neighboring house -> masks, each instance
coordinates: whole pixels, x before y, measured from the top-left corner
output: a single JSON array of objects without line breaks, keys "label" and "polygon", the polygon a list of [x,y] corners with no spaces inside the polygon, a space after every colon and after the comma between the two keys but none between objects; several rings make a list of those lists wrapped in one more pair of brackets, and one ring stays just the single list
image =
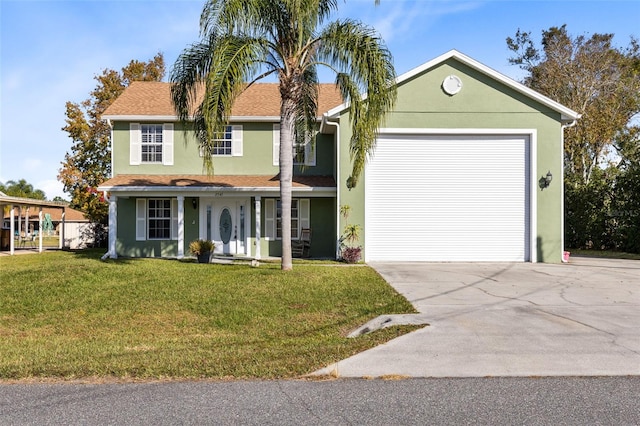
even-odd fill
[{"label": "neighboring house", "polygon": [[[343,104],[334,85],[320,85],[319,131],[313,144],[297,147],[298,158],[293,187],[292,233],[294,240],[307,227],[312,229],[311,256],[335,258],[340,235],[346,223],[339,206],[350,205],[349,223],[362,226],[361,240],[365,261],[531,261],[560,262],[563,250],[563,128],[573,124],[580,115],[458,52],[451,51],[397,78],[398,100],[380,133],[375,152],[356,188],[348,189],[345,182],[351,172],[349,106]],[[110,211],[109,256],[183,257],[191,239],[206,238],[216,241],[216,252],[258,257],[281,255],[278,168],[279,96],[276,84],[254,84],[238,98],[226,133],[221,135],[214,161],[214,177],[203,172],[202,159],[193,136],[183,131],[172,108],[169,83],[133,82],[102,116],[112,124],[113,177],[98,188],[109,193]]]},{"label": "neighboring house", "polygon": [[[63,208],[57,207],[50,207],[34,205],[18,205],[14,217],[14,233],[21,234],[23,233],[37,235],[41,232],[40,211],[42,211],[43,222],[42,227],[46,236],[59,236],[64,239],[61,242],[63,248],[78,249],[86,248],[94,243],[93,230],[89,221],[82,212],[68,207]],[[3,224],[3,229],[7,232],[11,227],[10,211],[4,211]],[[2,245],[2,250],[9,250],[9,245],[5,241]],[[51,230],[46,230],[46,223],[49,219],[51,226]],[[64,226],[64,232],[61,231]]]}]

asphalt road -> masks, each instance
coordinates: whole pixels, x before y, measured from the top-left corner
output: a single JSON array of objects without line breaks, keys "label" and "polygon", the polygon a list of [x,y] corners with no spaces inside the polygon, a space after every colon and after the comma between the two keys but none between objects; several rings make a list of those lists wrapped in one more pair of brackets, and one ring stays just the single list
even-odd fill
[{"label": "asphalt road", "polygon": [[640,425],[640,376],[629,377],[547,378],[485,378],[372,380],[358,379],[344,379],[320,381],[171,382],[165,383],[111,384],[9,384],[0,386],[0,425],[180,425],[205,424],[228,425],[449,425],[479,424],[496,425]]}]

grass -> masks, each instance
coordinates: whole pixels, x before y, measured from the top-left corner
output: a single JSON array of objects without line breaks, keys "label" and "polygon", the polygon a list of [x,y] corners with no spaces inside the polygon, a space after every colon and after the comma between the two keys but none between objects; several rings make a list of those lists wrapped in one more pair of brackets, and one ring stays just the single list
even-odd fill
[{"label": "grass", "polygon": [[293,272],[282,273],[274,263],[260,266],[199,264],[189,261],[149,259],[124,259],[100,261],[102,251],[89,250],[74,252],[57,252],[0,258],[0,380],[45,379],[78,379],[251,378],[269,379],[298,377],[403,334],[417,327],[390,328],[354,339],[344,337],[350,330],[381,314],[414,312],[412,306],[381,279],[377,273],[367,266],[345,267],[311,263],[295,265]]},{"label": "grass", "polygon": [[579,256],[596,257],[616,259],[621,259],[640,260],[640,254],[632,253],[621,252],[589,249],[590,250],[570,249],[571,255]]}]

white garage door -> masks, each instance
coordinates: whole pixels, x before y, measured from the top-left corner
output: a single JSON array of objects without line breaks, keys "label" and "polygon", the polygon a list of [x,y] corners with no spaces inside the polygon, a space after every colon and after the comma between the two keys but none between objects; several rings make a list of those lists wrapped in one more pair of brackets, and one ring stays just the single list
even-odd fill
[{"label": "white garage door", "polygon": [[427,135],[381,135],[377,143],[375,155],[366,167],[365,194],[365,256],[368,261],[530,261],[529,228],[529,137],[524,135]]}]

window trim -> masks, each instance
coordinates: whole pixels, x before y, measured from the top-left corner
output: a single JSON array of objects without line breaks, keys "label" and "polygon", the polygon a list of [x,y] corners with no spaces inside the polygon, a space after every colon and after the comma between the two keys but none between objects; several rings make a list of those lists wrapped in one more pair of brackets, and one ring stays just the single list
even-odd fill
[{"label": "window trim", "polygon": [[142,161],[142,123],[130,123],[129,127],[130,139],[129,137],[130,151],[130,156],[129,165],[173,165],[174,159],[174,123],[159,123],[145,122],[144,125],[162,125],[162,161]]},{"label": "window trim", "polygon": [[[153,198],[140,198],[136,199],[136,228],[135,233],[136,241],[169,241],[178,239],[178,203],[177,198],[165,197],[155,197]],[[149,200],[162,201],[170,200],[170,215],[168,219],[170,220],[170,233],[169,238],[151,238],[149,235],[150,228],[148,223],[156,218],[150,218],[149,211]]]},{"label": "window trim", "polygon": [[[230,128],[231,137],[229,141],[231,142],[230,150],[230,154],[212,154],[213,157],[239,157],[243,156],[243,125],[227,125],[225,128],[225,135],[230,132],[227,132],[227,128]],[[199,150],[199,156],[202,157],[205,155],[201,147]],[[216,139],[216,141],[227,141],[226,137],[225,139]]]},{"label": "window trim", "polygon": [[[163,153],[164,149],[163,134],[163,128],[161,124],[153,123],[142,123],[140,126],[141,139],[140,140],[140,162],[144,164],[162,164],[164,156]],[[153,127],[153,133],[149,133],[149,135],[153,135],[149,141],[145,142],[145,126],[148,132]],[[159,154],[160,160],[144,160],[145,155],[149,157],[153,156],[155,158]],[[145,153],[145,147],[154,151]],[[159,153],[155,150],[159,147]],[[158,128],[161,132],[158,134]],[[159,134],[159,143],[158,140],[158,136]]]}]

